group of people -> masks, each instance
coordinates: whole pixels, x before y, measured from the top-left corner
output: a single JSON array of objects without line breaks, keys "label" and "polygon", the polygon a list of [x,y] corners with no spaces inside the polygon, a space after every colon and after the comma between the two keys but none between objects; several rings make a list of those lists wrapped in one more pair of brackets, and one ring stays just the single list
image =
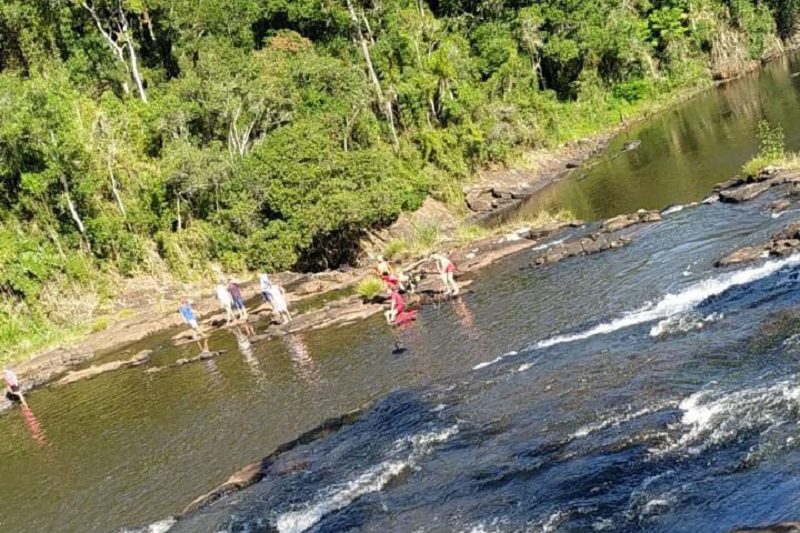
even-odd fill
[{"label": "group of people", "polygon": [[[230,324],[238,319],[247,325],[248,314],[241,288],[239,283],[232,279],[228,279],[227,283],[221,282],[216,285],[215,292],[220,308],[226,313],[226,322]],[[272,282],[267,273],[259,273],[259,284],[262,297],[265,303],[269,303],[280,318],[282,324],[288,323],[292,318],[287,306],[285,290],[280,285]],[[183,320],[191,329],[194,337],[202,351],[208,351],[207,337],[202,331],[198,323],[196,315],[191,303],[188,298],[182,297],[179,312]]]},{"label": "group of people", "polygon": [[[412,311],[407,311],[405,303],[401,293],[414,291],[416,286],[416,279],[409,276],[401,271],[395,271],[387,260],[382,256],[377,256],[376,270],[385,286],[390,292],[389,309],[384,313],[387,323],[391,325],[401,325],[414,319],[416,314]],[[435,261],[439,275],[447,296],[455,297],[461,292],[455,280],[456,265],[447,255],[438,252],[429,256],[427,260]]]}]

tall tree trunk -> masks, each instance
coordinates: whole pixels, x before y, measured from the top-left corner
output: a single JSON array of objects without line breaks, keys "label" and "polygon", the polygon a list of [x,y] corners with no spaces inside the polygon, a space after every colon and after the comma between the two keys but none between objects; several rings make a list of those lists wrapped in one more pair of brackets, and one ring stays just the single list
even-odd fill
[{"label": "tall tree trunk", "polygon": [[60,178],[61,183],[64,189],[64,193],[70,214],[73,220],[78,228],[81,235],[86,244],[88,250],[91,252],[91,244],[86,233],[85,227],[81,218],[72,200],[67,180],[65,176],[61,175]]},{"label": "tall tree trunk", "polygon": [[143,85],[142,77],[139,71],[138,60],[134,45],[134,41],[129,29],[128,21],[122,6],[121,0],[118,0],[118,25],[121,33],[124,37],[128,52],[132,77],[134,78],[140,98],[144,103],[148,103],[147,95]]},{"label": "tall tree trunk", "polygon": [[119,209],[124,218],[127,216],[125,207],[123,202],[119,191],[117,182],[113,171],[113,167],[110,158],[107,162],[108,169],[111,183],[112,191],[117,203]]},{"label": "tall tree trunk", "polygon": [[389,124],[393,145],[395,152],[399,152],[399,143],[395,126],[391,103],[385,97],[380,82],[374,69],[369,50],[368,42],[363,33],[360,21],[351,0],[346,0],[347,6],[358,43],[366,64],[369,76],[375,90],[379,106]]}]

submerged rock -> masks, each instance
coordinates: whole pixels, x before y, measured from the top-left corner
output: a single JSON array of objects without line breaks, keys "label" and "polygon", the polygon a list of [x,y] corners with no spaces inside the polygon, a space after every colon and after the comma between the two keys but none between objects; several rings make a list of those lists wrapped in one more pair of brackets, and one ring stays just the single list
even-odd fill
[{"label": "submerged rock", "polygon": [[100,365],[94,365],[82,370],[74,371],[69,372],[55,383],[56,386],[66,385],[94,377],[98,375],[117,370],[141,365],[147,363],[153,350],[143,350],[127,360],[114,361]]},{"label": "submerged rock", "polygon": [[767,242],[762,245],[745,247],[737,250],[717,261],[714,266],[721,267],[755,261],[762,257],[768,256],[775,257],[786,257],[800,251],[800,222],[793,222],[782,230],[774,234]]},{"label": "submerged rock", "polygon": [[718,267],[722,267],[754,261],[761,257],[765,253],[764,246],[759,247],[747,247],[737,250],[717,261],[714,266]]},{"label": "submerged rock", "polygon": [[640,210],[635,213],[620,215],[607,220],[601,225],[600,232],[612,233],[636,224],[657,222],[662,220],[661,213],[657,210],[648,211],[644,210]]},{"label": "submerged rock", "polygon": [[548,249],[545,254],[534,259],[532,266],[542,266],[556,263],[568,258],[583,255],[588,255],[622,247],[632,242],[632,239],[623,236],[613,239],[604,234],[599,233],[595,233],[590,236],[557,244]]}]

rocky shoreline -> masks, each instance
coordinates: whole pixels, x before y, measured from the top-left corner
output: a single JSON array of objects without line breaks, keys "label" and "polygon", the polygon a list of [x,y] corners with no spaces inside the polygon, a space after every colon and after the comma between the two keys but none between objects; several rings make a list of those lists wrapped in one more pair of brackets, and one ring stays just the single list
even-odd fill
[{"label": "rocky shoreline", "polygon": [[[669,208],[661,212],[641,210],[635,213],[617,216],[597,224],[593,231],[568,238],[545,243],[567,229],[583,227],[583,222],[552,223],[539,228],[520,228],[505,235],[484,238],[453,251],[451,256],[459,267],[458,277],[463,286],[477,271],[508,256],[532,249],[540,251],[529,263],[533,268],[551,265],[572,257],[594,254],[622,248],[633,241],[636,226],[658,222]],[[121,369],[146,364],[140,353],[129,359],[93,366],[77,371],[69,370],[95,356],[92,346],[105,341],[108,348],[118,348],[159,332],[182,325],[176,313],[166,317],[123,324],[96,335],[88,341],[70,350],[56,350],[21,365],[17,369],[27,391],[50,384],[65,385]],[[384,308],[382,299],[366,303],[354,295],[345,295],[317,308],[298,315],[294,321],[285,326],[272,323],[270,306],[261,305],[253,309],[249,322],[254,323],[270,320],[270,326],[249,340],[259,342],[285,335],[332,327],[339,327],[369,318],[382,312]],[[784,196],[772,208],[787,209],[800,190],[800,173],[793,173],[774,168],[767,168],[757,176],[746,178],[738,177],[715,186],[715,197],[724,202],[738,203],[748,201],[776,186],[789,185]],[[276,276],[276,281],[289,287],[289,301],[295,303],[353,288],[358,281],[370,273],[363,268],[341,272],[337,271],[308,275],[286,273]],[[720,267],[751,261],[767,256],[784,256],[800,250],[800,224],[794,224],[764,244],[735,251],[715,263]],[[418,308],[429,303],[441,301],[444,290],[433,271],[423,269],[419,272],[425,280],[420,286],[418,294],[411,295],[408,301],[409,307]],[[224,316],[213,312],[217,305],[213,296],[201,299],[195,306],[199,314],[207,316],[201,322],[212,330],[226,328]],[[146,372],[159,372],[169,368],[206,360],[222,354],[218,351],[212,351],[181,359],[167,366],[147,368]],[[177,345],[193,342],[188,331],[184,330],[173,336],[173,343]],[[257,287],[252,284],[243,289],[248,300],[258,297]],[[4,400],[0,400],[0,411],[10,405]]]}]

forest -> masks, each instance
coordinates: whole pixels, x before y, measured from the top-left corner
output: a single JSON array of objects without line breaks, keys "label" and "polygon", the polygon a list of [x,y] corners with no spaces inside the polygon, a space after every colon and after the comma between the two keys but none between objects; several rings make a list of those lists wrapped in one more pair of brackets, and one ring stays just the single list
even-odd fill
[{"label": "forest", "polygon": [[372,229],[384,226],[431,195],[457,208],[463,204],[462,186],[474,172],[491,163],[507,163],[528,149],[549,148],[602,131],[642,105],[728,75],[742,65],[782,53],[792,43],[800,0],[0,0],[0,335],[0,358],[93,316],[115,293],[115,279],[146,274],[194,280],[207,274],[212,264],[228,271],[334,268],[355,261],[359,240]]}]

